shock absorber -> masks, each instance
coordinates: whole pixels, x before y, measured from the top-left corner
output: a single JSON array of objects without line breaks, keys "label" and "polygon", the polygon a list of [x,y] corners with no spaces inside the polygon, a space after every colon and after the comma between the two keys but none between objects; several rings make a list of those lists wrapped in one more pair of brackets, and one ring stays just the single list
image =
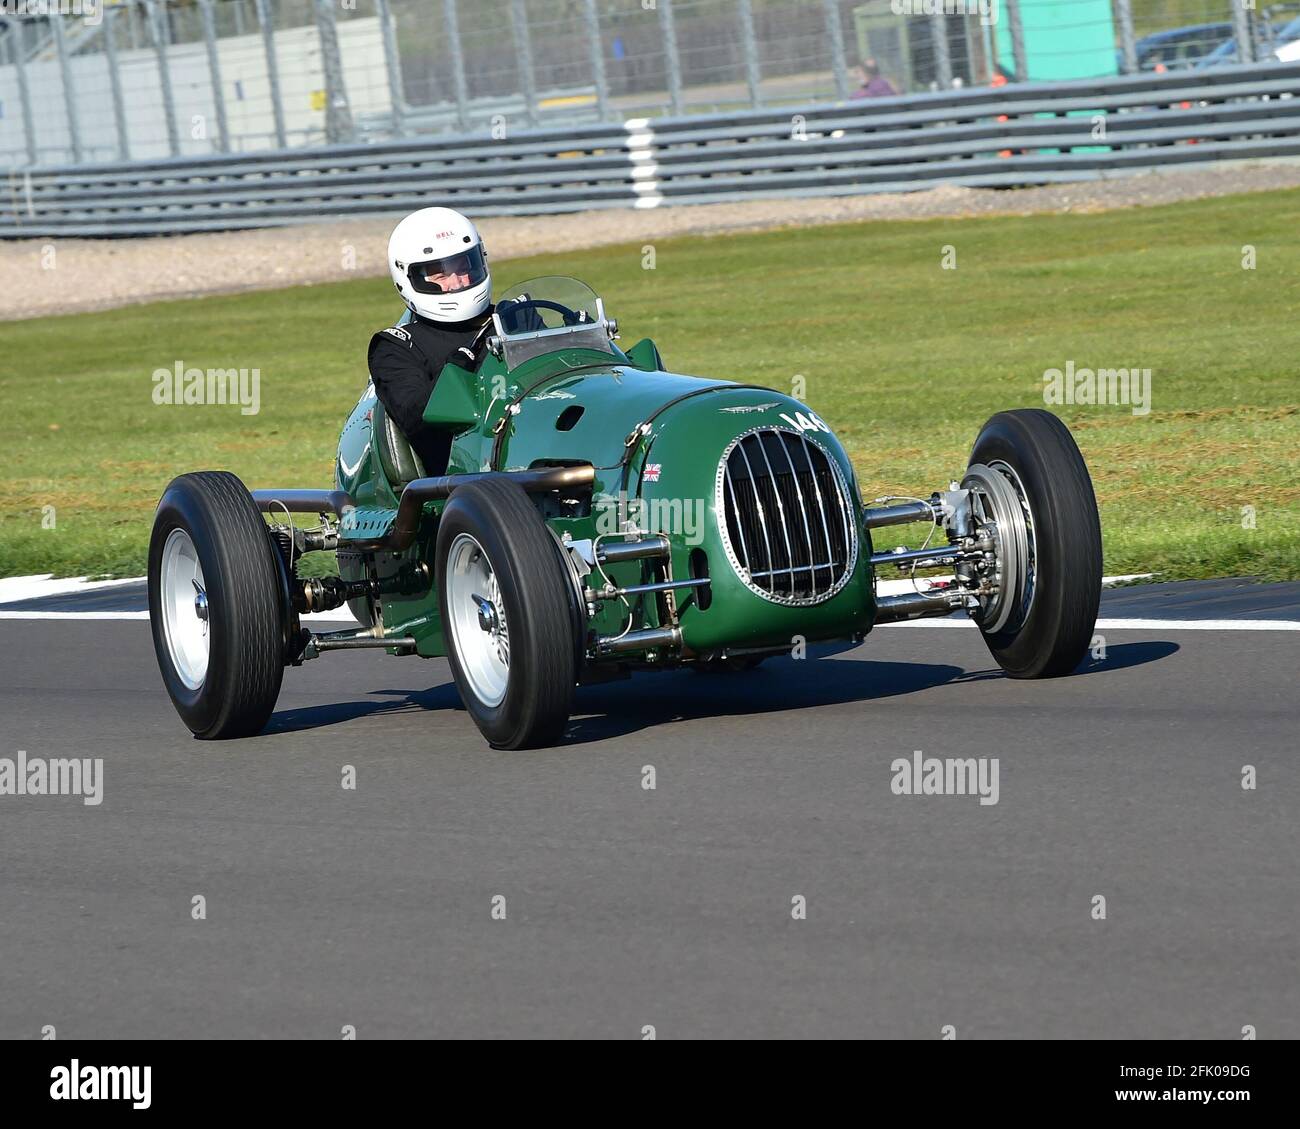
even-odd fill
[{"label": "shock absorber", "polygon": [[344,580],[338,577],[297,578],[295,589],[294,607],[300,614],[333,610],[341,606],[349,600],[367,597],[377,598],[380,592],[379,582],[370,579]]}]

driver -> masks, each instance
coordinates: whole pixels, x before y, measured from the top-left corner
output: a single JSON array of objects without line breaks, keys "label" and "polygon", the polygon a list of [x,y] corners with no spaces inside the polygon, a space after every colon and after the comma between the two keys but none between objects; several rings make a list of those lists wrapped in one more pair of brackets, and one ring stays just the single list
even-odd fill
[{"label": "driver", "polygon": [[481,355],[481,346],[492,323],[491,278],[485,247],[476,226],[466,217],[449,208],[433,207],[414,212],[398,224],[388,242],[388,264],[392,278],[412,315],[406,324],[383,329],[372,337],[368,353],[369,370],[378,399],[408,439],[429,474],[441,474],[449,460],[451,433],[432,428],[421,418],[438,375],[450,360],[471,370]]}]

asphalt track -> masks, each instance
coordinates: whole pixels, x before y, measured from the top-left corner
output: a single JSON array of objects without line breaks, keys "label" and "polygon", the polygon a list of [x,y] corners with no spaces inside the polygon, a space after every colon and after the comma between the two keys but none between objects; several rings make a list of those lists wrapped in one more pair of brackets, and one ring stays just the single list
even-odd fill
[{"label": "asphalt track", "polygon": [[[348,1024],[363,1038],[418,1036],[643,1037],[829,1036],[956,1037],[1239,1038],[1248,1024],[1263,1038],[1300,1037],[1300,737],[1296,676],[1300,632],[1289,630],[1106,629],[1106,656],[1070,678],[1026,684],[1000,676],[975,630],[883,627],[858,649],[801,662],[778,660],[745,677],[670,672],[582,690],[566,745],[523,754],[490,751],[458,703],[445,662],[338,653],[290,671],[269,732],[241,743],[205,744],[190,739],[163,693],[144,620],[0,619],[0,757],[93,757],[105,761],[104,803],[88,808],[76,797],[0,796],[0,1037],[38,1038],[52,1024],[60,1037],[339,1037]],[[1125,588],[1105,594],[1104,618],[1300,621],[1300,585]],[[894,795],[891,762],[920,748],[927,756],[998,757],[1000,797]],[[357,789],[341,788],[343,766],[356,766]],[[1242,789],[1243,765],[1255,766],[1258,788]],[[206,898],[206,920],[191,918],[193,896]],[[1106,920],[1093,919],[1094,896],[1106,897]],[[806,898],[806,920],[791,917],[794,897]],[[641,787],[645,765],[657,773],[653,792]]]}]

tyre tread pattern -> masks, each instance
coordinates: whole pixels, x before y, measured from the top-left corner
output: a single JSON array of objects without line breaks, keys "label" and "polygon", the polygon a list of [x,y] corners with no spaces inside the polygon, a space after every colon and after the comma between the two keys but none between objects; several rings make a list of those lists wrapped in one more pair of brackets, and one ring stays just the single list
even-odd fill
[{"label": "tyre tread pattern", "polygon": [[[485,536],[499,541],[501,548],[495,556],[489,551],[500,584],[515,591],[517,607],[507,608],[511,653],[511,683],[503,708],[511,715],[498,726],[465,703],[493,746],[513,749],[551,745],[560,741],[569,717],[576,675],[576,652],[571,597],[560,551],[535,506],[518,484],[504,479],[487,479],[458,488],[442,517],[445,524],[450,515],[457,530],[466,518],[481,545]],[[453,531],[439,530],[438,568],[441,572]],[[454,653],[449,657],[463,698],[467,697]],[[444,587],[439,576],[439,594],[443,599]]]},{"label": "tyre tread pattern", "polygon": [[[214,576],[205,565],[205,582],[210,595],[212,646],[208,675],[202,693],[212,695],[208,720],[192,730],[203,739],[219,739],[254,735],[264,728],[274,708],[283,679],[284,620],[276,551],[262,516],[239,477],[224,471],[203,471],[181,475],[170,484],[163,501],[174,491],[181,491],[204,527],[203,533],[217,562]],[[160,626],[156,633],[160,664],[167,660]],[[220,644],[215,632],[223,633]]]},{"label": "tyre tread pattern", "polygon": [[[984,636],[991,652],[1010,676],[1018,678],[1043,678],[1072,674],[1086,653],[1092,638],[1099,609],[1102,569],[1102,542],[1095,496],[1087,466],[1067,425],[1051,412],[1036,408],[999,412],[986,423],[972,453],[972,462],[987,462],[997,457],[1014,465],[1026,486],[1034,516],[1037,559],[1036,591],[1028,619],[1017,630]],[[1034,466],[1017,465],[1017,457],[1032,460]]]}]

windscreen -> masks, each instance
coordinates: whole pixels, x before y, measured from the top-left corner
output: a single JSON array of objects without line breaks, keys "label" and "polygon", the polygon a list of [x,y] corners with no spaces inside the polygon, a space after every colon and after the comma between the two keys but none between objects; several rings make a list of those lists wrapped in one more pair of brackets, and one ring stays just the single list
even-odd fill
[{"label": "windscreen", "polygon": [[562,276],[545,276],[524,281],[506,290],[496,301],[502,327],[507,336],[549,330],[580,327],[600,320],[597,295],[588,285],[574,278]]},{"label": "windscreen", "polygon": [[609,331],[599,299],[590,287],[576,279],[560,276],[548,276],[523,281],[505,291],[496,302],[495,316],[501,330],[505,362],[510,369],[534,357],[564,349],[583,348],[612,353],[616,351],[610,340]]}]

